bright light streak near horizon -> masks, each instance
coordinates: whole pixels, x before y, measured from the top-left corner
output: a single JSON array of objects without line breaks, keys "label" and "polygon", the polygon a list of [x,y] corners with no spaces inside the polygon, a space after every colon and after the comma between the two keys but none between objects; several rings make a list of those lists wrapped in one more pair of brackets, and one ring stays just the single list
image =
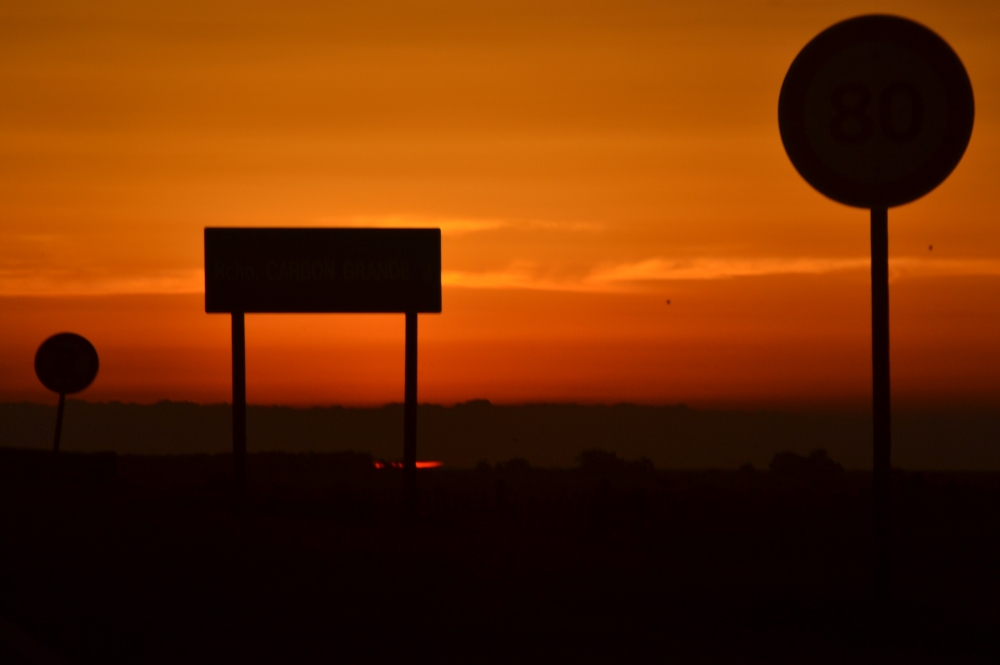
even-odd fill
[{"label": "bright light streak near horizon", "polygon": [[[399,461],[384,462],[380,460],[373,462],[374,468],[379,469],[391,468],[402,469],[403,467],[403,462]],[[425,469],[443,467],[443,462],[434,460],[435,461],[416,461],[416,469]]]}]

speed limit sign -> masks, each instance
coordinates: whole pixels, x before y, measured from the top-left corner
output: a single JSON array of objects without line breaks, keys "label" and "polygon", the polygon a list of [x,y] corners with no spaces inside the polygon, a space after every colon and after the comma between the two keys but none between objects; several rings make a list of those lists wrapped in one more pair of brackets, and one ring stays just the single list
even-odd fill
[{"label": "speed limit sign", "polygon": [[889,595],[891,428],[889,350],[888,208],[916,200],[938,186],[960,162],[972,134],[974,102],[970,80],[958,56],[942,38],[918,23],[896,16],[870,15],[846,20],[823,31],[805,46],[791,64],[781,88],[778,107],[780,136],[791,162],[807,182],[824,195],[843,204],[870,209],[871,234],[873,453],[873,496],[875,539],[875,592],[883,602]]},{"label": "speed limit sign", "polygon": [[944,40],[919,23],[893,16],[871,15],[843,21],[822,32],[803,48],[787,72],[779,98],[779,126],[784,147],[797,171],[816,189],[837,202],[864,208],[889,208],[913,201],[938,186],[958,164],[970,139],[975,112],[971,83],[959,58]]}]

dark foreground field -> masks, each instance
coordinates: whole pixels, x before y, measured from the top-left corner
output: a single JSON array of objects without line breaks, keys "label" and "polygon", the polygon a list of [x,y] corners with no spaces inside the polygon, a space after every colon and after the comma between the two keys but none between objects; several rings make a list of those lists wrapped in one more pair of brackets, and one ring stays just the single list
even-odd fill
[{"label": "dark foreground field", "polygon": [[812,473],[805,471],[658,472],[639,465],[558,471],[510,466],[472,471],[422,470],[420,509],[412,518],[402,509],[398,471],[375,471],[364,456],[263,454],[250,457],[252,496],[243,512],[231,506],[227,456],[129,457],[72,463],[56,480],[42,459],[9,461],[0,472],[0,663],[196,663],[608,661],[819,663],[912,662],[1000,662],[1000,474],[896,474],[895,592],[886,621],[880,622],[870,596],[870,477],[862,473]]}]

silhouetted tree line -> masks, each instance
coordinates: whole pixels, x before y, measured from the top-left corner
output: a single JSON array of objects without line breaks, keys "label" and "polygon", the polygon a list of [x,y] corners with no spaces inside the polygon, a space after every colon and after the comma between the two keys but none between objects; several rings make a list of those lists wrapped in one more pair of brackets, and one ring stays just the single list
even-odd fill
[{"label": "silhouetted tree line", "polygon": [[[748,461],[763,469],[777,452],[790,451],[803,455],[818,447],[850,469],[870,466],[870,415],[858,412],[808,413],[717,411],[638,405],[591,406],[563,404],[493,405],[482,400],[452,406],[420,405],[418,452],[421,459],[442,460],[448,468],[472,468],[478,460],[530,459],[531,464],[547,468],[572,466],[581,449],[610,450],[629,460],[647,457],[660,469],[735,468]],[[113,451],[122,454],[182,455],[224,453],[231,449],[231,409],[227,404],[203,405],[170,401],[147,405],[67,401],[61,448],[67,452]],[[368,452],[376,459],[394,460],[400,457],[402,433],[402,405],[395,404],[377,408],[248,406],[248,450],[253,453],[268,451],[329,453],[352,450]],[[1000,447],[994,445],[1000,432],[1000,411],[984,409],[978,411],[900,412],[893,416],[893,436],[899,450],[893,461],[903,468],[988,470],[1000,468]],[[51,447],[56,407],[49,405],[0,403],[0,446],[47,449]]]}]

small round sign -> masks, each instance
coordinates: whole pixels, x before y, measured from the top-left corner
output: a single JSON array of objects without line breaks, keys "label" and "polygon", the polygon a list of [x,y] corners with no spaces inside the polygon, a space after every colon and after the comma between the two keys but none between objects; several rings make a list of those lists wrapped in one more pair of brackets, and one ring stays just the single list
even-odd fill
[{"label": "small round sign", "polygon": [[82,391],[92,383],[98,372],[99,366],[98,355],[93,345],[82,336],[72,333],[59,333],[45,340],[36,353],[34,362],[36,374],[45,387],[60,394],[72,394]]},{"label": "small round sign", "polygon": [[928,28],[907,19],[885,15],[869,15],[846,20],[823,31],[802,49],[787,72],[779,98],[779,127],[784,147],[795,168],[817,191],[838,202],[863,208],[888,208],[913,201],[934,189],[951,173],[963,155],[971,135],[974,116],[974,100],[971,84],[962,62],[946,42]]}]

